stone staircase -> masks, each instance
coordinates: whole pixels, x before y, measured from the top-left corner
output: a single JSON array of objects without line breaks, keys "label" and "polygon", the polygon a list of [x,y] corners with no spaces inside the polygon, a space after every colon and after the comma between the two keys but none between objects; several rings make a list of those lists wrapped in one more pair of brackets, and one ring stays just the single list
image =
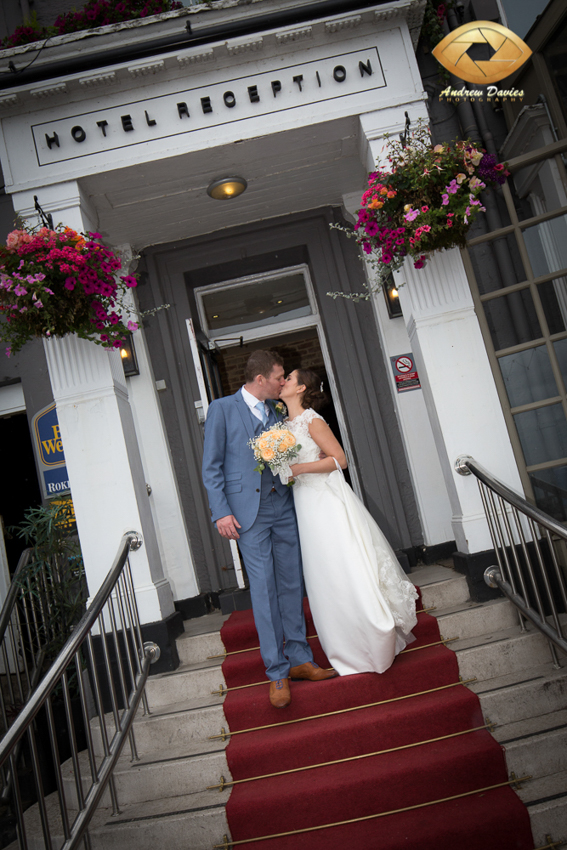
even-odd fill
[{"label": "stone staircase", "polygon": [[[114,773],[121,813],[113,817],[107,793],[91,825],[92,850],[152,850],[166,846],[171,850],[212,850],[228,832],[224,806],[231,790],[205,790],[218,783],[221,775],[230,778],[224,752],[226,743],[208,736],[217,735],[225,724],[221,697],[210,693],[222,685],[221,658],[209,659],[223,652],[219,631],[225,617],[217,613],[185,623],[186,633],[177,640],[181,666],[174,672],[149,678],[147,692],[152,714],[135,720],[135,735],[140,761],[131,762],[128,744]],[[521,632],[516,613],[506,599],[480,603],[470,602],[466,579],[443,565],[415,569],[409,577],[422,588],[424,608],[434,607],[444,638],[458,638],[447,645],[457,653],[463,679],[476,678],[469,686],[479,695],[484,713],[495,725],[494,736],[505,748],[509,772],[534,777],[517,792],[529,809],[536,847],[546,845],[546,835],[567,840],[567,658],[563,669],[554,669],[546,639],[533,631]],[[36,807],[28,812],[30,850],[43,848]],[[71,764],[65,764],[65,783],[70,800],[75,794]],[[57,800],[53,794],[47,803],[54,823],[58,820]],[[83,776],[89,775],[87,757],[83,752]]]}]

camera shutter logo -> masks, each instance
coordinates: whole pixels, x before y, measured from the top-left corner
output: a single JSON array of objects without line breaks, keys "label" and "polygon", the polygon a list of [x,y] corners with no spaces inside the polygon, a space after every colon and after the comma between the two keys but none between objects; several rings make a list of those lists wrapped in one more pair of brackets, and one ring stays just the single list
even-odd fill
[{"label": "camera shutter logo", "polygon": [[[476,21],[464,25],[449,33],[432,51],[433,55],[447,70],[466,82],[484,85],[492,84],[510,75],[524,64],[532,53],[531,49],[514,33],[500,24],[487,21]],[[474,44],[484,44],[493,49],[494,53],[489,60],[472,59],[468,52]]]}]

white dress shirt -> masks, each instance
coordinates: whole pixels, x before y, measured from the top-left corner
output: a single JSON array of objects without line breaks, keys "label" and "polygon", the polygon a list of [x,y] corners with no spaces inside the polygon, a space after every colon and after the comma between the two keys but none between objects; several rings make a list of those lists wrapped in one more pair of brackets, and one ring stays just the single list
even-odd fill
[{"label": "white dress shirt", "polygon": [[[260,400],[254,396],[243,386],[241,389],[241,393],[244,400],[247,405],[250,409],[252,413],[259,421],[263,422],[260,411],[256,406]],[[264,406],[266,417],[267,419],[269,415],[269,408],[264,401]]]}]

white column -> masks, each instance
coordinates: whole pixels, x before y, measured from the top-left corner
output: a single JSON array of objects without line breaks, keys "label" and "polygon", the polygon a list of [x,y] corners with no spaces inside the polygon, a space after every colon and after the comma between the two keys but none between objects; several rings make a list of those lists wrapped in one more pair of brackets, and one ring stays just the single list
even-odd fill
[{"label": "white column", "polygon": [[[401,393],[397,392],[389,357],[410,353],[412,347],[403,318],[390,319],[383,292],[374,292],[370,300],[374,314],[385,357],[384,366],[389,376],[393,400],[403,441],[426,546],[432,546],[445,543],[454,539],[451,521],[452,511],[439,461],[422,389]],[[343,206],[353,223],[356,219],[356,212],[360,207],[361,192],[343,196]],[[365,260],[368,280],[371,286],[373,270]]]},{"label": "white column", "polygon": [[[422,440],[410,409],[403,410],[401,402],[406,406],[407,399],[398,400],[398,408],[424,528],[429,525],[428,511],[446,510],[446,498],[439,494],[438,464],[431,462],[431,450],[435,445],[452,513],[451,524],[458,551],[469,554],[491,549],[492,545],[477,487],[470,476],[461,476],[454,471],[455,460],[462,454],[471,455],[490,471],[518,492],[523,492],[509,437],[459,251],[455,250],[434,254],[423,270],[415,270],[412,262],[406,261],[403,269],[395,275],[411,349],[415,358],[430,426],[424,430]],[[377,162],[388,168],[385,132],[395,137],[404,129],[406,109],[413,124],[420,117],[427,119],[425,104],[415,102],[409,105],[370,113],[360,117],[360,157],[367,170],[373,170]],[[432,484],[438,504],[433,508],[428,490]]]},{"label": "white column", "polygon": [[416,270],[408,260],[397,276],[401,304],[418,370],[453,513],[452,524],[459,552],[470,553],[491,549],[492,545],[478,490],[470,476],[461,476],[454,471],[455,458],[463,454],[471,455],[492,473],[518,492],[523,492],[517,467],[459,250],[454,249],[433,254],[423,270]]},{"label": "white column", "polygon": [[[53,394],[56,404],[90,595],[94,595],[110,568],[122,535],[130,529],[141,532],[145,544],[130,557],[142,623],[159,622],[175,612],[169,582],[164,578],[157,539],[120,355],[72,335],[60,339],[55,338],[44,342]],[[87,212],[83,215],[83,200],[77,184],[67,183],[48,187],[37,192],[43,210],[52,213],[55,223],[62,222],[79,231],[93,230],[92,218]],[[33,215],[33,193],[22,193],[14,197],[15,208],[27,218]]]},{"label": "white column", "polygon": [[[197,596],[200,592],[174,468],[149,353],[143,328],[139,328],[132,336],[137,358],[140,374],[126,379],[141,458],[147,482],[151,488],[149,503],[152,511],[164,573],[169,580],[174,600],[183,600]],[[122,246],[115,251],[121,258],[123,267],[129,274],[132,270],[132,252],[129,246]],[[135,302],[135,290],[129,290],[126,294],[132,306],[131,320],[140,323]]]}]

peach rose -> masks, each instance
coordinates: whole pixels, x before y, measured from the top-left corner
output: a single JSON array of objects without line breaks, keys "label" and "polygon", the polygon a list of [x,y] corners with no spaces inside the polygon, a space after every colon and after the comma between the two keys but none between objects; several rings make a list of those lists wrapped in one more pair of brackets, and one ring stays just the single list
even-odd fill
[{"label": "peach rose", "polygon": [[291,448],[296,444],[296,440],[293,434],[289,431],[285,433],[283,433],[279,443],[280,450],[285,450]]},{"label": "peach rose", "polygon": [[32,235],[23,230],[13,230],[7,237],[6,244],[8,249],[12,250],[16,249],[25,243],[29,243],[32,239]]},{"label": "peach rose", "polygon": [[264,462],[269,462],[274,459],[275,455],[275,451],[269,447],[264,448],[266,449],[261,450],[261,457]]}]

